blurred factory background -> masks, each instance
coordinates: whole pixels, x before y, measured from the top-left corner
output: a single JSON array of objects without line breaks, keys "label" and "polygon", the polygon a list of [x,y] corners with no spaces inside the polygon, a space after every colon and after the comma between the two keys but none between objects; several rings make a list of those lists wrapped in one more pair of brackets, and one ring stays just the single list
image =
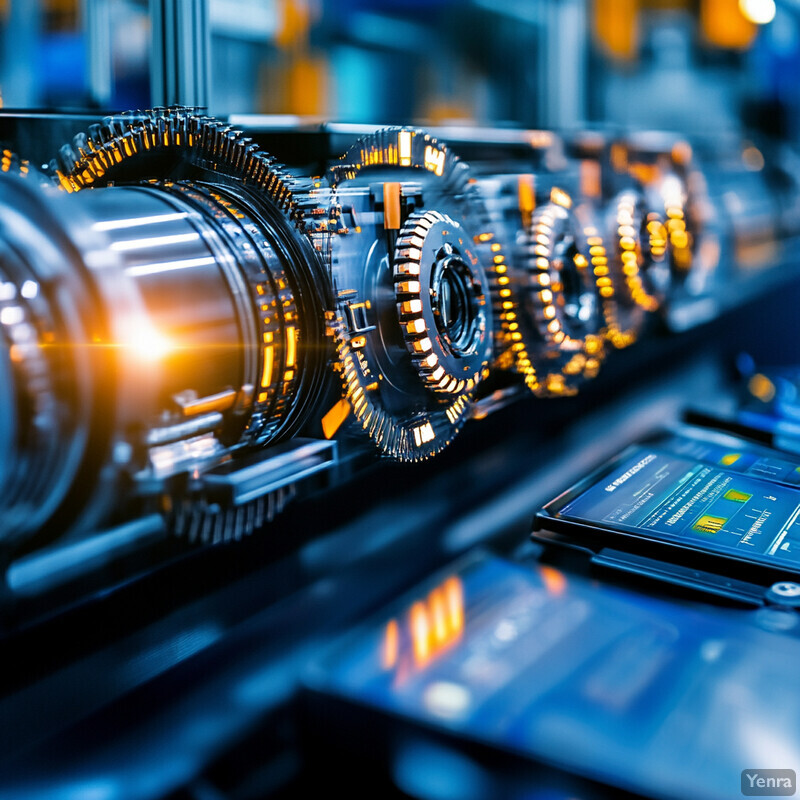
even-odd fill
[{"label": "blurred factory background", "polygon": [[[5,0],[0,9],[3,39],[0,87],[5,108],[113,109],[140,108],[175,100],[208,107],[215,115],[254,113],[297,115],[364,123],[453,122],[561,128],[596,122],[707,133],[744,123],[772,134],[796,137],[800,132],[800,3],[789,0],[399,0],[210,0],[206,3],[153,0]],[[166,97],[159,49],[179,51],[165,69],[196,70],[178,97]]]}]

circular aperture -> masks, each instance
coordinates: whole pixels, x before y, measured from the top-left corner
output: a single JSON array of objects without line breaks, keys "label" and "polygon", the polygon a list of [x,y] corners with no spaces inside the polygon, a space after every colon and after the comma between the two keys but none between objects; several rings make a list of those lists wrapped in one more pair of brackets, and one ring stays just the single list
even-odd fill
[{"label": "circular aperture", "polygon": [[487,376],[496,334],[493,325],[502,314],[501,304],[511,292],[500,242],[496,241],[476,183],[471,182],[469,168],[442,143],[420,129],[387,128],[360,139],[327,174],[334,196],[330,218],[342,222],[331,240],[331,263],[335,281],[341,288],[335,326],[340,371],[353,419],[386,455],[406,462],[431,457],[449,445],[470,415],[475,387]]},{"label": "circular aperture", "polygon": [[551,260],[552,282],[558,313],[567,330],[581,330],[594,319],[597,311],[597,302],[596,295],[576,266],[575,258],[579,252],[574,236],[570,232],[555,242],[554,255]]},{"label": "circular aperture", "polygon": [[471,272],[458,253],[449,244],[445,244],[439,254],[440,258],[437,262],[432,281],[432,306],[437,330],[452,354],[461,357],[472,355],[481,336],[480,290],[476,288]]},{"label": "circular aperture", "polygon": [[438,393],[457,394],[472,390],[480,379],[490,353],[490,319],[484,287],[486,277],[461,225],[449,216],[432,210],[423,213],[417,212],[409,217],[397,241],[394,268],[395,291],[400,325],[413,363],[428,389]]},{"label": "circular aperture", "polygon": [[[568,206],[552,201],[539,207],[521,244],[520,255],[526,260],[528,281],[522,297],[527,318],[532,325],[530,345],[540,359],[537,367],[538,379],[530,388],[538,394],[549,396],[575,392],[579,382],[597,375],[603,355],[602,324],[595,274],[589,259],[601,250],[597,247],[585,248],[580,240],[577,218]],[[596,266],[601,270],[608,268],[599,262]]]}]

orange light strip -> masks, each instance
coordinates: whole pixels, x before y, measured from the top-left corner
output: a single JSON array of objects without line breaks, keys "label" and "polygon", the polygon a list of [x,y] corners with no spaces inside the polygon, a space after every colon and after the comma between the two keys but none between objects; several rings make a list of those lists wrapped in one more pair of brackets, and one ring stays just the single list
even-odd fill
[{"label": "orange light strip", "polygon": [[272,344],[264,346],[264,361],[262,374],[261,385],[264,389],[271,385],[272,379],[274,352],[274,348]]},{"label": "orange light strip", "polygon": [[296,355],[296,328],[292,326],[286,327],[286,341],[287,345],[286,356],[286,366],[291,367],[295,365]]}]

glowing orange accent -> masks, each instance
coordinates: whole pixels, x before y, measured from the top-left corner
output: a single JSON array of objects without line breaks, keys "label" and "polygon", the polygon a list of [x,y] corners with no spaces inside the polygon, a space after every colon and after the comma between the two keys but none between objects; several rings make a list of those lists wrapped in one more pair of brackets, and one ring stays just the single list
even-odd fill
[{"label": "glowing orange accent", "polygon": [[286,328],[286,342],[287,346],[286,353],[286,366],[290,367],[294,366],[296,358],[296,328],[292,326]]},{"label": "glowing orange accent", "polygon": [[433,638],[437,646],[441,646],[448,638],[450,632],[447,618],[445,597],[442,589],[438,587],[429,594],[428,601],[428,606],[432,623],[432,628]]},{"label": "glowing orange accent", "polygon": [[382,656],[382,667],[387,670],[391,669],[397,665],[399,653],[399,627],[396,620],[392,619],[387,624],[383,641]]},{"label": "glowing orange accent", "polygon": [[[413,430],[416,446],[419,447],[423,444],[433,440],[436,435],[430,421],[424,424],[416,427]],[[444,370],[440,367],[432,374],[431,379],[435,381],[440,381],[440,385],[446,385],[447,379],[444,375]]]},{"label": "glowing orange accent", "polygon": [[398,133],[398,153],[400,166],[411,166],[412,134],[410,131],[403,130]]},{"label": "glowing orange accent", "polygon": [[261,386],[265,388],[271,384],[272,379],[274,352],[273,344],[264,346],[264,360],[261,383]]},{"label": "glowing orange accent", "polygon": [[[433,589],[425,600],[417,600],[410,608],[408,618],[408,627],[412,649],[414,666],[423,668],[459,640],[463,633],[464,623],[464,602],[462,582],[458,576],[452,576]],[[401,644],[400,628],[394,619],[387,624],[382,645],[382,662],[385,669],[390,669],[403,663],[400,652]]]},{"label": "glowing orange accent", "polygon": [[632,175],[644,185],[647,186],[654,184],[658,179],[660,172],[659,168],[655,165],[636,163],[630,165],[629,169]]},{"label": "glowing orange accent", "polygon": [[568,209],[572,206],[572,199],[568,193],[558,187],[552,187],[550,195],[550,200],[554,203]]},{"label": "glowing orange accent", "polygon": [[174,346],[170,340],[150,325],[144,324],[138,329],[131,333],[130,340],[123,343],[137,359],[152,363],[160,360],[173,350]]},{"label": "glowing orange accent", "polygon": [[747,49],[752,43],[757,31],[757,25],[747,19],[741,9],[739,0],[701,0],[700,7],[700,20],[702,33],[708,42],[720,48],[733,49]]},{"label": "glowing orange accent", "polygon": [[581,190],[584,196],[594,198],[600,197],[602,192],[601,181],[601,171],[600,164],[596,161],[585,159],[580,163],[580,180]]},{"label": "glowing orange accent", "polygon": [[639,45],[639,0],[594,0],[594,31],[595,35],[609,55],[621,59],[629,60],[636,57]]},{"label": "glowing orange accent", "polygon": [[615,143],[611,145],[610,155],[610,159],[614,169],[619,172],[624,172],[628,166],[628,155],[626,147],[621,143]]},{"label": "glowing orange accent", "polygon": [[752,395],[765,403],[769,403],[775,396],[775,385],[766,375],[762,375],[759,371],[747,382],[747,387]]},{"label": "glowing orange accent", "polygon": [[567,581],[565,575],[560,571],[547,565],[539,566],[539,572],[546,589],[550,594],[557,595],[562,595],[565,591],[567,587]]},{"label": "glowing orange accent", "polygon": [[182,401],[181,405],[184,416],[193,416],[208,413],[212,411],[225,411],[233,406],[237,397],[237,393],[233,390],[226,390],[226,391],[189,401]]},{"label": "glowing orange accent", "polygon": [[688,142],[681,140],[674,144],[671,151],[671,157],[675,163],[685,166],[691,162],[692,156],[692,147]]},{"label": "glowing orange accent", "polygon": [[438,176],[442,176],[443,172],[445,160],[445,154],[444,150],[440,150],[430,145],[425,148],[424,163],[424,167]]},{"label": "glowing orange accent", "polygon": [[767,403],[774,399],[776,392],[776,388],[773,382],[766,376],[759,372],[751,377],[748,383],[748,388],[751,394],[763,402]]},{"label": "glowing orange accent", "polygon": [[68,177],[59,171],[57,169],[56,173],[60,184],[62,188],[69,193],[72,193],[75,189],[72,183]]},{"label": "glowing orange accent", "polygon": [[452,631],[460,634],[464,626],[464,603],[463,586],[459,577],[452,576],[444,582],[443,588],[445,596],[447,608],[449,625]]},{"label": "glowing orange accent", "polygon": [[331,439],[336,433],[346,419],[350,412],[351,408],[350,402],[346,398],[342,398],[324,415],[321,422],[323,431],[326,439]]},{"label": "glowing orange accent", "polygon": [[384,228],[388,230],[399,230],[401,226],[401,184],[397,182],[384,182],[383,187],[384,217]]},{"label": "glowing orange accent", "polygon": [[518,201],[519,207],[522,217],[522,221],[525,226],[530,226],[533,212],[536,206],[534,175],[520,175],[518,179]]}]

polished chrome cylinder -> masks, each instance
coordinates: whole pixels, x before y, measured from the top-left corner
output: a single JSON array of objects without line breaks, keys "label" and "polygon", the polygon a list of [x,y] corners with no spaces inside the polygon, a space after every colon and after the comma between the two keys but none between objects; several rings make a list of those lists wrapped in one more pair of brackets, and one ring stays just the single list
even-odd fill
[{"label": "polished chrome cylinder", "polygon": [[151,487],[183,473],[194,474],[217,464],[236,448],[266,444],[296,431],[318,391],[307,391],[326,366],[321,305],[307,274],[316,256],[310,245],[284,217],[271,215],[268,205],[242,187],[167,182],[90,190],[71,195],[49,194],[31,182],[5,176],[0,181],[0,355],[0,511],[6,539],[55,525],[61,531],[83,513],[97,519],[108,517],[122,483],[149,481]]}]

